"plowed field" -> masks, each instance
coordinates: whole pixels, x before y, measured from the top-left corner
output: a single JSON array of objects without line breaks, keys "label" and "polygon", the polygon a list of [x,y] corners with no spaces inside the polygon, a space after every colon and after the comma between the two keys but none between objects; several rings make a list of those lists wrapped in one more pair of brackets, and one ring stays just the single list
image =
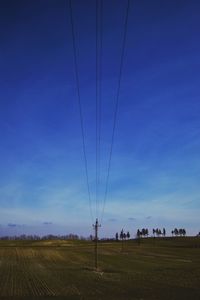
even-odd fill
[{"label": "plowed field", "polygon": [[182,238],[178,239],[157,239],[156,242],[151,239],[145,240],[139,245],[134,241],[129,241],[125,243],[123,252],[121,252],[121,242],[103,243],[99,245],[99,272],[93,270],[93,244],[88,242],[44,241],[46,242],[0,241],[0,299],[49,299],[53,298],[60,299],[141,299],[200,299],[200,239]]}]

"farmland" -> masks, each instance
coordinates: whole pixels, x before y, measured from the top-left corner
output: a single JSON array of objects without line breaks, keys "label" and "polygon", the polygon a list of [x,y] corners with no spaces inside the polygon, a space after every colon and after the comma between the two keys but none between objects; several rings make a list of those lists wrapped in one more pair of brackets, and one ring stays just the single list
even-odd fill
[{"label": "farmland", "polygon": [[121,242],[105,242],[99,244],[99,272],[93,270],[93,243],[84,241],[0,241],[0,299],[51,299],[134,299],[200,299],[200,238],[181,237],[179,238],[171,238],[143,239],[140,245],[135,241],[125,241],[123,252],[121,252]]}]

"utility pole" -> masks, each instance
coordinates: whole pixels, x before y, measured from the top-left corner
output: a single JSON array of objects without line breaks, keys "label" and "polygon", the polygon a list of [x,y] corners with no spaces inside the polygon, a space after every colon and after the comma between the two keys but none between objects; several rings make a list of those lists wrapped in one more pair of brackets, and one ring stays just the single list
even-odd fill
[{"label": "utility pole", "polygon": [[97,217],[95,224],[93,224],[93,225],[95,232],[95,243],[94,254],[94,258],[95,268],[97,271],[98,267],[98,228],[102,226],[98,223],[98,219]]}]

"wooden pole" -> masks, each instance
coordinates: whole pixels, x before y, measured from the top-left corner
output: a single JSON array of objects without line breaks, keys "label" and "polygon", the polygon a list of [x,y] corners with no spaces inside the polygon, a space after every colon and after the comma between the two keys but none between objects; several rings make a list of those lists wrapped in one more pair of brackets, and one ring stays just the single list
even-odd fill
[{"label": "wooden pole", "polygon": [[94,225],[93,225],[95,232],[95,240],[94,255],[94,264],[96,271],[98,268],[98,229],[101,225],[98,223],[98,219],[96,219],[96,221]]}]

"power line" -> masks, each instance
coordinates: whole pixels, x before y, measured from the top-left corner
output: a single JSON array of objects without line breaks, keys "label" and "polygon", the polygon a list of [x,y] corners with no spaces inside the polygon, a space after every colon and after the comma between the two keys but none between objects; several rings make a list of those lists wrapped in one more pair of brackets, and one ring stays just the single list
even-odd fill
[{"label": "power line", "polygon": [[103,40],[103,0],[100,0],[100,41],[99,66],[99,174],[98,183],[100,186],[100,174],[101,168],[100,170],[101,162],[101,151],[100,153],[101,147],[100,147],[101,145],[101,118],[102,114],[101,109],[102,103],[102,58]]},{"label": "power line", "polygon": [[88,194],[89,204],[90,212],[92,220],[93,220],[92,208],[91,203],[91,196],[89,184],[88,167],[88,165],[86,153],[85,138],[83,122],[83,117],[81,101],[80,92],[80,87],[78,70],[77,57],[76,45],[75,40],[74,24],[73,19],[72,7],[71,0],[69,0],[69,7],[70,15],[71,29],[72,35],[74,60],[75,72],[75,76],[77,93],[78,99],[79,111],[81,127],[82,140],[83,152],[85,168],[86,181]]},{"label": "power line", "polygon": [[120,61],[120,65],[118,83],[116,96],[116,100],[114,114],[114,118],[112,134],[111,140],[111,144],[109,156],[108,165],[108,169],[106,179],[106,184],[104,197],[103,201],[103,205],[101,219],[101,224],[103,219],[104,214],[108,191],[108,186],[110,175],[111,161],[112,157],[114,140],[115,134],[116,125],[118,109],[119,105],[119,98],[121,83],[122,73],[124,57],[126,40],[128,23],[128,19],[130,6],[130,0],[128,0],[127,3],[125,20],[124,27],[124,32],[122,44],[122,49]]},{"label": "power line", "polygon": [[102,30],[103,8],[103,1],[101,0],[96,0],[96,215],[98,218],[99,208],[99,196],[100,174],[100,159],[101,155],[100,151],[101,141],[101,92],[102,84],[101,80],[102,74]]},{"label": "power line", "polygon": [[99,157],[98,137],[99,129],[98,131],[99,121],[99,103],[98,94],[99,90],[98,85],[99,70],[98,51],[98,38],[99,40],[98,31],[98,23],[99,19],[98,8],[98,0],[96,0],[96,216],[97,218],[97,213],[98,191],[98,181]]}]

